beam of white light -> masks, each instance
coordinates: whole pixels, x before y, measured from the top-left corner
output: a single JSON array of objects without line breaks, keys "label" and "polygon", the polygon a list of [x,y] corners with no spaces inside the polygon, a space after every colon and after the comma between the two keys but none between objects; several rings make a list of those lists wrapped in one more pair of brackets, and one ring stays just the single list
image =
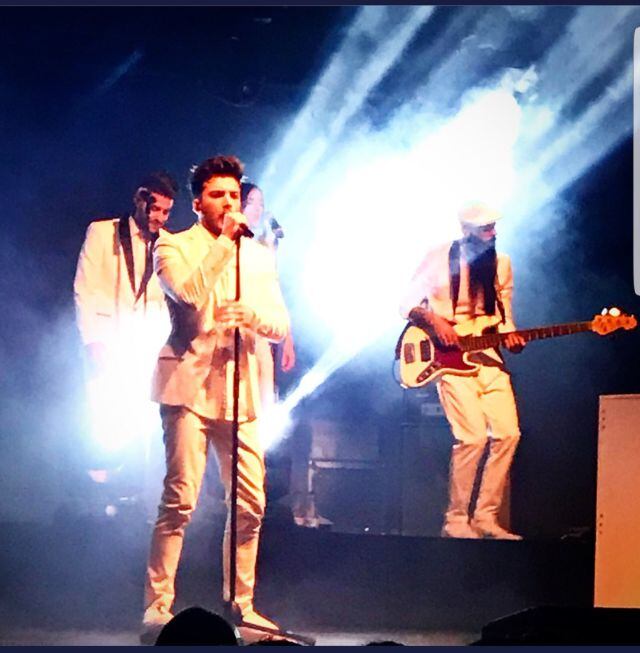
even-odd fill
[{"label": "beam of white light", "polygon": [[[464,13],[460,19],[465,22],[465,35],[455,39],[456,46],[445,49],[445,55],[423,83],[416,90],[415,96],[408,108],[415,113],[418,106],[423,111],[431,109],[441,113],[448,107],[455,107],[464,89],[477,86],[479,82],[478,73],[496,53],[506,50],[519,36],[525,26],[518,26],[510,17],[509,12],[497,12],[490,9],[471,24],[475,16],[476,8],[468,8],[469,15]],[[545,8],[535,8],[535,13],[541,13]]]},{"label": "beam of white light", "polygon": [[531,121],[524,136],[522,147],[533,150],[541,145],[549,130],[557,126],[555,119],[564,107],[570,104],[587,85],[606,71],[619,55],[624,44],[619,37],[620,31],[628,25],[640,22],[640,9],[632,6],[607,7],[599,6],[580,7],[567,27],[565,33],[535,66],[540,73],[534,98],[542,110],[536,121]]},{"label": "beam of white light", "polygon": [[88,426],[90,443],[96,454],[108,456],[129,453],[134,449],[143,451],[146,457],[149,451],[150,439],[158,434],[160,427],[158,406],[150,400],[151,377],[158,353],[169,332],[168,317],[160,312],[156,315],[148,315],[142,320],[135,314],[128,319],[126,315],[121,317],[119,329],[112,332],[106,344],[108,355],[105,365],[99,372],[87,380],[87,410],[85,420]]},{"label": "beam of white light", "polygon": [[598,100],[592,103],[586,111],[536,158],[531,166],[524,169],[521,174],[521,183],[524,188],[528,188],[528,196],[535,192],[533,197],[528,197],[528,207],[530,212],[551,199],[583,174],[618,143],[632,132],[632,124],[621,120],[610,120],[622,106],[630,101],[633,81],[633,63],[629,62],[622,74],[609,86]]},{"label": "beam of white light", "polygon": [[360,9],[340,48],[332,57],[304,106],[288,131],[284,140],[271,159],[263,176],[262,185],[268,189],[274,178],[289,180],[284,186],[280,184],[270,192],[272,205],[277,213],[287,206],[292,195],[298,194],[300,186],[344,128],[348,121],[358,112],[367,96],[397,61],[422,25],[432,15],[433,7],[400,7],[366,6]]},{"label": "beam of white light", "polygon": [[96,96],[101,95],[107,92],[137,64],[143,58],[143,52],[141,49],[137,49],[121,64],[114,70],[112,74],[99,85],[94,94]]},{"label": "beam of white light", "polygon": [[[313,393],[333,373],[382,334],[397,317],[398,300],[411,272],[429,247],[457,235],[456,209],[467,199],[482,200],[507,210],[509,217],[500,228],[501,234],[511,231],[594,165],[631,132],[630,105],[632,86],[631,53],[628,65],[578,115],[564,116],[563,112],[583,91],[600,82],[620,53],[624,24],[640,9],[618,8],[578,8],[563,36],[540,62],[528,62],[523,69],[507,68],[489,80],[478,80],[478,87],[465,94],[467,62],[479,71],[478,62],[470,61],[486,52],[488,57],[520,38],[503,15],[495,26],[489,14],[477,23],[488,28],[456,48],[416,91],[415,96],[395,113],[383,130],[371,129],[366,116],[350,115],[348,137],[331,142],[325,129],[316,140],[303,137],[297,144],[300,153],[315,147],[304,167],[313,184],[302,184],[297,190],[302,200],[289,193],[289,205],[281,204],[285,221],[289,212],[295,263],[291,268],[307,328],[301,328],[309,338],[322,331],[326,348],[317,363],[285,400],[281,408],[288,415],[302,399]],[[556,68],[571,53],[575,60],[569,76]],[[552,211],[538,213],[536,227],[545,235],[539,222],[551,219]],[[595,66],[585,63],[599,58],[599,49],[604,57]],[[513,244],[501,236],[502,245],[510,249]],[[288,159],[293,170],[300,158]],[[331,145],[331,158],[321,156]],[[452,106],[461,107],[452,117]],[[557,74],[564,82],[550,80]]]},{"label": "beam of white light", "polygon": [[[304,375],[298,384],[286,397],[283,401],[270,407],[262,419],[261,430],[261,441],[266,450],[275,445],[281,440],[288,435],[294,423],[291,414],[300,402],[315,392],[337,370],[350,360],[358,352],[373,342],[379,335],[379,326],[373,329],[367,324],[362,324],[359,333],[359,342],[356,347],[348,338],[338,339],[329,346],[315,364],[311,370]],[[385,324],[390,324],[388,319]]]},{"label": "beam of white light", "polygon": [[[460,113],[407,152],[398,152],[376,143],[372,134],[362,133],[357,141],[360,146],[343,151],[344,158],[334,155],[331,166],[318,176],[318,185],[325,190],[314,202],[310,220],[315,226],[312,244],[306,251],[304,268],[298,271],[304,297],[311,298],[305,312],[331,336],[331,342],[317,362],[278,408],[279,414],[271,419],[267,441],[272,445],[282,437],[290,424],[288,417],[301,400],[310,395],[338,369],[395,326],[399,330],[402,323],[398,311],[400,295],[427,248],[458,234],[456,213],[460,203],[470,199],[483,200],[499,205],[507,200],[513,183],[512,152],[519,130],[520,110],[512,95],[501,89],[469,93]],[[407,186],[422,190],[423,197],[407,194]],[[336,227],[341,235],[336,239]]]}]

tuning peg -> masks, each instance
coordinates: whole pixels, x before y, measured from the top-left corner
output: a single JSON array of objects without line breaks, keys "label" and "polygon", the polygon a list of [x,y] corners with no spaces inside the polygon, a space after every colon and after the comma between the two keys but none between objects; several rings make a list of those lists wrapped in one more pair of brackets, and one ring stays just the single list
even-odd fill
[{"label": "tuning peg", "polygon": [[613,308],[609,309],[609,314],[614,317],[618,317],[621,315],[621,311],[616,307],[611,307]]}]

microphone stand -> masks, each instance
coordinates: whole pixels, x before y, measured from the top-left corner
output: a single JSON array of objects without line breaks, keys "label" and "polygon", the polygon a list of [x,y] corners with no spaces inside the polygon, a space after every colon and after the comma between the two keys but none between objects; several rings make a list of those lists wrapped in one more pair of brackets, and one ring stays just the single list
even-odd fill
[{"label": "microphone stand", "polygon": [[[236,601],[237,555],[237,524],[239,433],[239,397],[240,375],[240,357],[241,343],[240,326],[235,326],[234,331],[233,383],[232,440],[231,480],[230,501],[229,601],[223,601],[223,611],[226,620],[238,627],[242,627],[307,645],[315,645],[315,639],[281,630],[244,622],[240,609]],[[236,276],[235,301],[240,301],[241,294],[240,259],[241,235],[236,238],[236,251],[235,262]]]},{"label": "microphone stand", "polygon": [[[236,600],[237,556],[237,506],[238,484],[239,416],[240,349],[241,345],[240,330],[239,326],[234,326],[233,386],[232,437],[231,486],[230,494],[229,581],[229,601],[224,603],[224,613],[228,621],[237,625],[242,622],[242,615]],[[236,248],[235,267],[236,275],[235,300],[239,302],[241,293],[240,268],[240,250],[241,238],[239,235],[236,240]]]}]

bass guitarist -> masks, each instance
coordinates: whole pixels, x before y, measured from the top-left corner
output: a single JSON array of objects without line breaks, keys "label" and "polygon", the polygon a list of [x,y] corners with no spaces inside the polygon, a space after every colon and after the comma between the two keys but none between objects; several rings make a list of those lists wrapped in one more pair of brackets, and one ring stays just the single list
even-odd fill
[{"label": "bass guitarist", "polygon": [[[442,375],[438,382],[438,394],[454,438],[450,466],[448,505],[441,534],[445,537],[477,539],[481,538],[519,540],[523,538],[502,527],[498,522],[507,479],[520,436],[517,411],[510,376],[498,348],[484,350],[471,355],[479,367],[475,374],[464,376],[448,373]],[[486,205],[475,203],[463,208],[458,215],[464,237],[436,248],[429,252],[414,275],[401,309],[403,316],[427,331],[440,346],[458,348],[458,333],[480,333],[489,325],[499,332],[515,331],[512,313],[513,274],[509,257],[495,250],[496,231],[495,224],[501,215]],[[470,504],[479,465],[489,439],[489,453],[481,473],[480,486],[473,517]],[[512,332],[503,343],[510,352],[519,353],[526,343],[522,336]]]}]

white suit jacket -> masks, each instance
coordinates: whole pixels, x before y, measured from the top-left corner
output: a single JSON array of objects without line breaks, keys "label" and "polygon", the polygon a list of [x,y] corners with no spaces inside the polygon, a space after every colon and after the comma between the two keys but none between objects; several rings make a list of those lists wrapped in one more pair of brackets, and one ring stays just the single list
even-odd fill
[{"label": "white suit jacket", "polygon": [[[425,304],[438,315],[453,323],[457,322],[451,297],[451,288],[449,270],[449,251],[453,242],[448,242],[431,250],[425,257],[415,273],[410,283],[409,288],[401,304],[400,311],[403,317],[407,318],[411,309],[416,306]],[[497,297],[502,303],[504,311],[504,322],[498,323],[498,331],[507,332],[515,329],[512,310],[513,276],[510,259],[506,254],[498,253],[497,258],[496,291]]]},{"label": "white suit jacket", "polygon": [[[128,318],[135,315],[158,314],[158,323],[166,329],[168,321],[167,310],[163,292],[154,273],[150,278],[144,294],[137,300],[131,285],[118,228],[119,218],[92,222],[87,229],[86,236],[79,256],[74,283],[74,293],[77,323],[84,344],[96,342],[109,343],[121,335],[120,331],[128,329]],[[137,291],[144,272],[146,252],[145,244],[133,219],[129,217],[135,276]]]},{"label": "white suit jacket", "polygon": [[[215,237],[198,221],[186,231],[176,234],[163,234],[156,243],[154,254],[154,266],[161,285],[166,294],[171,317],[172,331],[167,343],[160,352],[153,382],[152,399],[163,404],[186,407],[209,419],[232,419],[233,330],[223,329],[215,320],[216,309],[225,301],[235,299],[235,244],[225,236]],[[256,351],[256,335],[275,341],[283,340],[289,330],[289,318],[280,289],[273,254],[253,240],[243,238],[241,244],[241,302],[255,311],[255,321],[250,329],[241,329],[240,382],[239,414],[242,420],[256,418],[260,411],[260,392]]]}]

